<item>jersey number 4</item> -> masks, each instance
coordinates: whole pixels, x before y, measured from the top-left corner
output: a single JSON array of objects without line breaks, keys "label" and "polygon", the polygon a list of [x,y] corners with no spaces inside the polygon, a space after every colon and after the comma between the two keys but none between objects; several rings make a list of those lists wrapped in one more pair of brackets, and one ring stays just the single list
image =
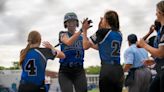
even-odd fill
[{"label": "jersey number 4", "polygon": [[29,76],[33,76],[36,75],[36,71],[35,60],[34,59],[30,59],[26,65],[25,68],[26,71],[28,72]]}]

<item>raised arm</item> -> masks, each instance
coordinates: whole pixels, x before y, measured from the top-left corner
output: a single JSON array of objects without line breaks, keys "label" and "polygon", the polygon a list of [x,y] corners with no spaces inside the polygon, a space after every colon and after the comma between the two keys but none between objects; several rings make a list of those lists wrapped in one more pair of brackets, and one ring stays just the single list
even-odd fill
[{"label": "raised arm", "polygon": [[69,46],[73,44],[78,38],[82,32],[80,31],[77,32],[72,35],[74,36],[69,37],[67,33],[62,33],[60,39],[62,40],[60,41],[67,45]]},{"label": "raised arm", "polygon": [[150,28],[149,32],[142,38],[145,40],[153,33],[155,29],[155,25],[152,25]]},{"label": "raised arm", "polygon": [[87,22],[89,21],[88,18],[86,18],[82,23],[82,29],[81,29],[83,32],[83,45],[84,49],[89,49],[91,47],[95,49],[97,49],[97,47],[91,42],[87,36],[87,30],[91,27],[90,23]]},{"label": "raised arm", "polygon": [[140,47],[144,48],[149,52],[151,52],[149,53],[156,57],[161,58],[163,58],[164,56],[164,45],[160,46],[158,47],[160,48],[156,48],[152,47],[145,42],[144,39],[139,39],[141,40],[137,42],[137,45]]}]

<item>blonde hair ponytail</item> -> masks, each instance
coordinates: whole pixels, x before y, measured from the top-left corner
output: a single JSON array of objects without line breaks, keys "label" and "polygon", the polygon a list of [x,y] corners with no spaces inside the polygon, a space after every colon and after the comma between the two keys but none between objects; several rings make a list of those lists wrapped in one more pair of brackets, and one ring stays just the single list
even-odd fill
[{"label": "blonde hair ponytail", "polygon": [[30,44],[28,44],[25,49],[22,50],[20,54],[20,59],[19,64],[22,65],[23,61],[24,60],[27,53],[30,48]]},{"label": "blonde hair ponytail", "polygon": [[41,40],[41,36],[39,32],[35,31],[31,31],[28,36],[28,41],[27,39],[28,43],[28,46],[27,44],[26,48],[21,51],[20,56],[19,64],[22,65],[23,62],[26,56],[26,55],[30,48],[31,44],[34,44],[39,43],[40,45]]}]

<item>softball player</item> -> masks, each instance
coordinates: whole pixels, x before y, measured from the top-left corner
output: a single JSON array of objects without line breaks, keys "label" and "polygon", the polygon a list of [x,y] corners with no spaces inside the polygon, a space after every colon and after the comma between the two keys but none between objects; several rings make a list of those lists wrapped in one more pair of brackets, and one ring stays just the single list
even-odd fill
[{"label": "softball player", "polygon": [[84,55],[84,50],[87,49],[83,47],[83,43],[82,34],[81,36],[82,31],[76,31],[76,29],[79,25],[77,15],[75,13],[71,12],[67,13],[66,14],[64,17],[64,27],[68,30],[60,33],[59,37],[61,44],[60,43],[61,48],[61,52],[62,50],[66,56],[66,58],[62,59],[60,59],[59,79],[59,82],[61,89],[62,92],[73,92],[73,87],[75,88],[75,92],[87,92],[87,82],[84,69],[83,67]]},{"label": "softball player", "polygon": [[[150,87],[149,92],[164,92],[164,2],[163,0],[161,1],[158,3],[157,2],[156,9],[156,13],[157,19],[161,24],[160,30],[159,31],[159,35],[156,35],[159,37],[157,37],[159,40],[158,44],[158,48],[156,48],[152,47],[145,42],[144,39],[142,39],[137,43],[139,47],[142,47],[146,49],[152,56],[156,57],[155,62],[156,62],[156,66],[155,66],[157,73],[157,74],[151,83]],[[145,64],[150,62],[147,61],[147,63],[145,60]]]},{"label": "softball player", "polygon": [[41,42],[41,35],[36,31],[31,31],[28,36],[28,44],[25,49],[22,50],[20,56],[20,63],[22,70],[21,78],[19,87],[19,91],[17,92],[45,92],[44,86],[45,74],[45,70],[48,58],[49,59],[54,59],[56,57],[60,58],[64,58],[65,57],[64,53],[53,48],[51,44],[48,42],[44,42],[43,45],[47,48],[41,48],[39,47]]},{"label": "softball player", "polygon": [[123,70],[121,65],[120,64],[120,50],[122,42],[122,35],[120,31],[119,30],[119,21],[118,14],[114,11],[107,11],[104,16],[101,20],[99,24],[99,28],[95,34],[90,37],[91,39],[91,41],[88,40],[86,30],[87,32],[88,25],[85,25],[88,23],[83,23],[83,32],[84,36],[83,39],[85,43],[86,48],[91,47],[98,50],[99,52],[100,57],[101,61],[101,68],[99,80],[99,84],[100,92],[122,92],[123,80]]}]

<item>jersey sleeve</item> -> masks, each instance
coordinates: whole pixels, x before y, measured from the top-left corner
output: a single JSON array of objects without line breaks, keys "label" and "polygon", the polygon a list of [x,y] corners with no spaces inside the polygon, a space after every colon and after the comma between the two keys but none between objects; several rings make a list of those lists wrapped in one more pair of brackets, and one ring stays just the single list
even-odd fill
[{"label": "jersey sleeve", "polygon": [[108,32],[110,30],[106,29],[100,29],[95,32],[97,33],[95,33],[91,36],[90,37],[91,41],[95,44],[97,44],[103,40],[105,36]]},{"label": "jersey sleeve", "polygon": [[61,31],[59,34],[59,42],[62,43],[63,36],[68,34],[67,33],[66,31]]},{"label": "jersey sleeve", "polygon": [[39,49],[46,58],[47,59],[51,59],[52,60],[56,57],[57,53],[54,53],[51,49],[47,48],[42,48],[40,49]]}]

